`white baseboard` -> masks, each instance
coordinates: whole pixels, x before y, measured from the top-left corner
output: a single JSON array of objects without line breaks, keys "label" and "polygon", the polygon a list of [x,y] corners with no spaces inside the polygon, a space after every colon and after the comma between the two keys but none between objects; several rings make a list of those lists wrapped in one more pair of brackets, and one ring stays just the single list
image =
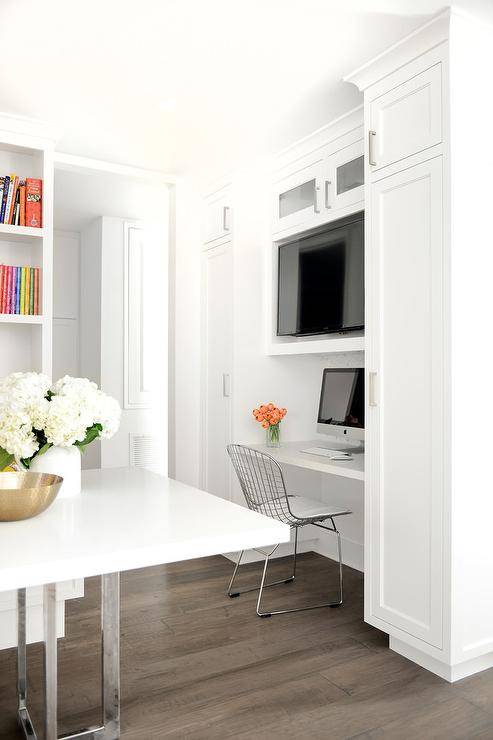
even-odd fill
[{"label": "white baseboard", "polygon": [[[313,551],[323,556],[338,561],[337,541],[336,537],[328,533],[325,537],[304,539],[300,535],[298,550],[300,553]],[[364,573],[364,548],[362,544],[341,537],[343,563]],[[272,557],[275,558],[291,555],[293,551],[293,543],[282,543]],[[241,562],[245,563],[257,562],[263,560],[263,555],[255,551],[251,550],[245,553]],[[235,552],[233,553],[226,553],[223,555],[235,563],[239,554]]]},{"label": "white baseboard", "polygon": [[389,648],[449,682],[454,682],[488,669],[493,667],[493,652],[453,665],[450,665],[439,660],[397,638],[390,636],[389,641]]}]

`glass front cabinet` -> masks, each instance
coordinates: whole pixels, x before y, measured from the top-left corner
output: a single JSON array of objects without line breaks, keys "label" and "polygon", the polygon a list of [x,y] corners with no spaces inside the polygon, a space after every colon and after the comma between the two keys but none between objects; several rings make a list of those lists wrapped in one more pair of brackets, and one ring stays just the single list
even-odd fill
[{"label": "glass front cabinet", "polygon": [[283,177],[274,185],[273,198],[273,232],[292,232],[317,226],[345,214],[334,213],[340,209],[352,206],[364,200],[364,168],[363,141],[361,140],[328,155],[325,150],[319,150],[318,156],[313,155],[292,168],[291,173]]},{"label": "glass front cabinet", "polygon": [[289,175],[282,178],[274,187],[273,210],[274,230],[279,231],[290,229],[321,220],[322,207],[321,198],[321,185],[324,174],[325,161],[323,157],[319,157],[308,163],[302,163]]}]

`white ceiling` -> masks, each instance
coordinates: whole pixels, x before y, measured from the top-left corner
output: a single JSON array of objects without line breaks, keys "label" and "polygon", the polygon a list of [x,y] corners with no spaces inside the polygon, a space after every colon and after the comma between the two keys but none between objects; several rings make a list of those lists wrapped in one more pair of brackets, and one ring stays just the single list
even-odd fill
[{"label": "white ceiling", "polygon": [[[138,0],[86,0],[77,3],[65,0],[2,0],[0,7],[0,88],[3,111],[41,118],[58,124],[63,131],[58,150],[176,173],[194,170],[216,174],[256,154],[276,151],[361,102],[358,91],[340,78],[415,28],[446,4],[441,0]],[[460,0],[470,10],[493,10],[493,0]]]}]

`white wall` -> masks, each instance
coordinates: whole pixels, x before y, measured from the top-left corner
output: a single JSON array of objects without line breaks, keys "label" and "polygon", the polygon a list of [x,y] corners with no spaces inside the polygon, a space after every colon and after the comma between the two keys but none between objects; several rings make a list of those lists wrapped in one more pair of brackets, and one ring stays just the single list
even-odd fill
[{"label": "white wall", "polygon": [[54,234],[54,252],[53,267],[54,271],[53,292],[53,376],[55,380],[66,374],[73,376],[79,376],[79,292],[80,270],[80,233],[72,231],[61,231],[57,230]]},{"label": "white wall", "polygon": [[[493,592],[489,585],[493,568],[493,551],[491,547],[491,523],[493,516],[492,486],[482,464],[472,464],[467,451],[471,442],[471,430],[474,436],[473,449],[475,453],[483,451],[483,443],[489,439],[493,406],[490,382],[493,353],[491,338],[493,307],[491,295],[491,276],[493,272],[490,226],[492,195],[491,179],[493,153],[489,142],[493,125],[493,99],[489,91],[493,64],[493,30],[473,20],[453,14],[451,21],[450,52],[451,128],[451,279],[452,333],[450,350],[452,371],[450,388],[444,390],[450,395],[453,432],[450,447],[452,505],[452,566],[453,580],[450,586],[453,613],[456,617],[452,624],[452,661],[458,662],[493,652]],[[475,362],[473,348],[480,351],[480,361]]]}]

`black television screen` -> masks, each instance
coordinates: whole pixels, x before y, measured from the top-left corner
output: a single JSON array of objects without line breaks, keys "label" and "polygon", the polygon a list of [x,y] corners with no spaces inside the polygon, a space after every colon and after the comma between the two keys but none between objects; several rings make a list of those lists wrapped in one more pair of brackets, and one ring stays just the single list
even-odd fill
[{"label": "black television screen", "polygon": [[332,223],[317,233],[291,241],[279,247],[278,280],[278,336],[298,336],[355,330],[364,328],[364,214],[360,213]]}]

